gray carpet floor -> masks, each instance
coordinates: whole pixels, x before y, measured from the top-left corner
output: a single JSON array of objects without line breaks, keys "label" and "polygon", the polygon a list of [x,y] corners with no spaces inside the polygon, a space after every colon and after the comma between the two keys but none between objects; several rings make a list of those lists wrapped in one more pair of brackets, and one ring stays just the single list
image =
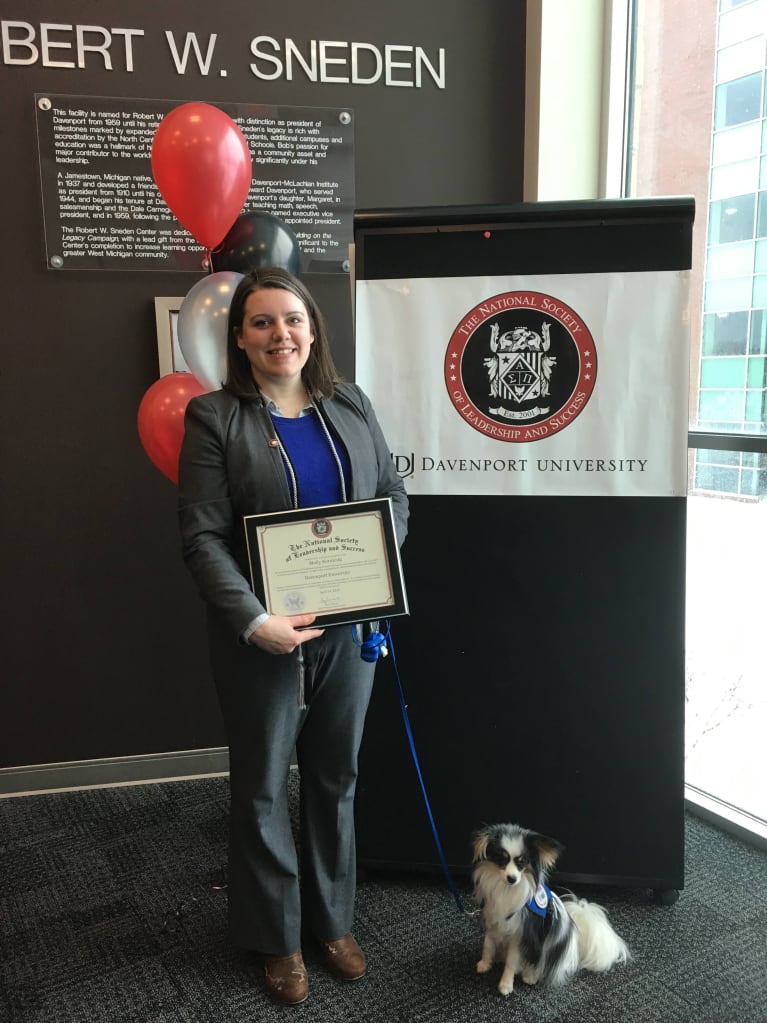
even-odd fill
[{"label": "gray carpet floor", "polygon": [[[767,1023],[767,853],[743,843],[693,816],[686,819],[686,887],[676,905],[657,906],[645,891],[578,888],[577,894],[599,900],[634,953],[631,962],[604,975],[579,974],[568,987],[552,992],[520,985],[507,1000],[496,991],[498,974],[481,977],[473,971],[482,940],[477,918],[460,914],[442,877],[370,876],[359,885],[355,933],[368,954],[369,974],[357,984],[342,984],[325,973],[314,948],[304,949],[312,986],[309,1001],[291,1009],[273,1004],[264,993],[258,961],[229,944],[226,932],[225,859],[228,781],[217,778],[0,799],[0,1020],[4,1023],[231,1023],[293,1019],[302,1023],[396,1023],[475,1023],[506,1020],[554,1023]],[[466,909],[474,906],[462,888]]]}]

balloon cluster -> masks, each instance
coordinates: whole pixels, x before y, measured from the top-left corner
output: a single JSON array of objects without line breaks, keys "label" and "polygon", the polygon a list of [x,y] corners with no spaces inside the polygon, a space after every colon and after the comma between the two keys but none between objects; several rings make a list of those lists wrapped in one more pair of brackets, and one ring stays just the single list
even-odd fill
[{"label": "balloon cluster", "polygon": [[232,296],[242,275],[261,266],[281,266],[298,276],[302,258],[298,241],[288,224],[264,210],[240,213],[250,188],[252,169],[248,144],[236,123],[218,108],[196,101],[171,110],[160,122],[152,142],[151,161],[154,180],[170,211],[208,252],[209,275],[196,283],[181,303],[177,324],[179,346],[190,372],[166,374],[149,387],[138,409],[139,438],[152,463],[174,482],[178,481],[178,461],[183,436],[185,407],[193,397],[221,387],[226,375],[228,317]]},{"label": "balloon cluster", "polygon": [[252,162],[247,142],[236,123],[219,108],[201,102],[191,102],[173,109],[162,119],[156,130],[151,147],[151,168],[156,185],[167,205],[183,226],[207,249],[212,249],[222,241],[244,204],[249,192],[252,176]]},{"label": "balloon cluster", "polygon": [[173,482],[178,483],[178,472],[179,456],[184,434],[184,418],[187,404],[193,398],[207,392],[191,373],[174,372],[161,377],[150,386],[141,401],[138,412],[138,432],[142,445],[153,464]]}]

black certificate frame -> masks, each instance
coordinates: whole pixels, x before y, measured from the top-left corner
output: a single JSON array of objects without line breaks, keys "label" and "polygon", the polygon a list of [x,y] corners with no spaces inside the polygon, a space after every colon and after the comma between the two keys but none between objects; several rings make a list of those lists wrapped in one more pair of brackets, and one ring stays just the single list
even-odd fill
[{"label": "black certificate frame", "polygon": [[[270,614],[291,614],[314,613],[316,617],[312,627],[324,627],[381,620],[409,614],[407,595],[397,539],[391,497],[247,515],[243,517],[252,589]],[[283,564],[291,558],[313,555],[321,559],[327,554],[337,560],[354,557],[358,550],[353,541],[345,543],[337,535],[337,526],[343,519],[378,514],[381,530],[381,548],[374,553],[383,559],[388,583],[389,599],[381,603],[340,604],[325,611],[310,601],[305,603],[301,589],[297,589],[294,607],[278,607],[272,597],[277,585],[270,578],[269,566],[263,564],[263,547],[258,534],[271,527],[298,527],[304,545],[301,549],[293,548]]]}]

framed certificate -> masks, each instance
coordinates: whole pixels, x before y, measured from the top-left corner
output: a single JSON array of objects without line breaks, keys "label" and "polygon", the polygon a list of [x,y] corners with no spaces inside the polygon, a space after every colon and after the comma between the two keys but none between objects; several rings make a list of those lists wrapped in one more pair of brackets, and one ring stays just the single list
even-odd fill
[{"label": "framed certificate", "polygon": [[389,497],[348,503],[245,516],[244,523],[253,590],[270,614],[287,615],[314,613],[318,627],[383,619],[409,613],[391,501]]}]

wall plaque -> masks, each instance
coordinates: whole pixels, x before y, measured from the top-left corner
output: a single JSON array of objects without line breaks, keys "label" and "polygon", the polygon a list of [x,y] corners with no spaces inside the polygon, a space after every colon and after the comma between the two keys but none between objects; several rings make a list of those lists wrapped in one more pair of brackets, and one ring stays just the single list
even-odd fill
[{"label": "wall plaque", "polygon": [[[174,101],[46,94],[35,94],[35,100],[47,266],[58,269],[203,270],[204,250],[168,209],[152,178],[151,147],[157,125],[165,114],[182,103]],[[346,109],[217,103],[238,125],[249,143],[253,164],[252,185],[243,211],[263,210],[287,222],[296,235],[302,250],[302,272],[337,272],[346,271],[354,208],[353,113]]]}]

